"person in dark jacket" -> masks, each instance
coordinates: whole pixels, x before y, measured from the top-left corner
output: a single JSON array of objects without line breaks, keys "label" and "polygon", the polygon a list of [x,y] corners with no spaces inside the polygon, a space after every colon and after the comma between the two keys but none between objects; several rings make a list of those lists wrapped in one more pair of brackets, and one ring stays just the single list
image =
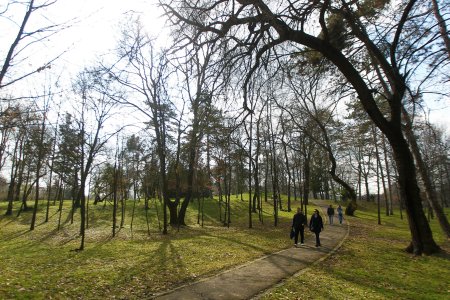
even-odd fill
[{"label": "person in dark jacket", "polygon": [[294,215],[292,223],[292,229],[294,230],[295,236],[294,234],[295,242],[295,246],[298,246],[298,237],[300,233],[300,242],[302,246],[304,243],[304,226],[307,225],[307,221],[306,217],[303,213],[302,209],[299,207],[296,214]]},{"label": "person in dark jacket", "polygon": [[320,239],[319,234],[320,236],[320,232],[324,229],[322,217],[320,215],[318,210],[316,209],[315,208],[314,213],[311,217],[309,225],[310,230],[315,233],[316,239],[316,247],[317,247],[321,246]]},{"label": "person in dark jacket", "polygon": [[329,220],[329,224],[332,225],[333,223],[334,216],[335,212],[334,207],[333,209],[332,205],[329,205],[328,209],[327,207],[327,213]]}]

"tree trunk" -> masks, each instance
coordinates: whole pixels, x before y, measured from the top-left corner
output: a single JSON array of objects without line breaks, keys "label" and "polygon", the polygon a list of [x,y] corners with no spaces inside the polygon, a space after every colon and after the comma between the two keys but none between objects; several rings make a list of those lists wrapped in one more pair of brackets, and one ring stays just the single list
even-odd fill
[{"label": "tree trunk", "polygon": [[391,143],[398,170],[400,190],[401,196],[404,200],[412,238],[411,244],[407,248],[406,250],[417,255],[423,254],[431,254],[436,252],[440,249],[433,239],[431,230],[423,210],[422,201],[416,178],[416,170],[412,156],[408,146],[401,132],[387,136]]},{"label": "tree trunk", "polygon": [[[381,161],[380,153],[379,149],[377,132],[374,125],[372,125],[372,130],[376,156],[377,170],[377,185],[380,185],[379,184],[379,177],[381,177],[381,181],[383,186],[383,194],[385,202],[385,212],[386,216],[389,216],[389,206],[387,194],[387,190],[385,185],[385,181],[383,169]],[[379,186],[378,186],[378,190],[377,194],[378,200],[380,197]]]},{"label": "tree trunk", "polygon": [[[18,157],[22,156],[19,154],[19,147],[20,149],[23,147],[19,146],[21,144],[20,139],[16,139],[16,141],[14,144],[14,150],[12,159],[11,172],[9,178],[8,192],[6,200],[8,202],[8,206],[6,210],[5,216],[11,216],[12,214],[14,197],[16,193],[17,187],[16,180],[18,175],[18,171],[20,163],[20,159]],[[21,151],[20,151],[21,154],[23,152]]]},{"label": "tree trunk", "polygon": [[45,127],[46,117],[46,113],[44,113],[43,120],[41,126],[40,138],[38,148],[38,153],[36,169],[36,184],[35,203],[33,211],[32,219],[30,227],[30,230],[34,230],[35,226],[36,217],[40,192],[40,184],[39,186],[40,181],[40,177],[44,175],[40,175],[42,165],[42,161],[44,158],[44,148],[43,150],[44,145]]},{"label": "tree trunk", "polygon": [[382,134],[382,143],[384,154],[384,156],[386,171],[388,185],[389,203],[389,215],[393,215],[393,205],[392,201],[393,197],[392,192],[392,183],[390,171],[389,167],[388,152],[385,140],[385,138]]},{"label": "tree trunk", "polygon": [[[192,197],[193,190],[196,161],[196,155],[198,144],[198,120],[194,120],[193,128],[192,129],[189,144],[189,163],[187,179],[187,189],[185,197],[181,204],[181,207],[178,215],[178,219],[177,219],[171,217],[171,225],[173,219],[175,220],[175,224],[185,225],[185,219],[186,211]],[[196,109],[194,109],[194,118],[197,117]]]},{"label": "tree trunk", "polygon": [[113,212],[112,235],[114,238],[116,234],[117,220],[117,208],[118,204],[117,197],[118,174],[117,165],[117,157],[114,166],[114,174],[113,193]]},{"label": "tree trunk", "polygon": [[265,155],[265,167],[264,190],[264,200],[266,204],[268,201],[268,187],[269,169],[269,156],[268,151],[266,148]]},{"label": "tree trunk", "polygon": [[58,212],[59,210],[58,223],[57,230],[59,231],[61,226],[61,222],[63,206],[63,197],[65,193],[64,194],[64,189],[62,185],[62,179],[60,179],[58,187],[58,193],[59,207]]},{"label": "tree trunk", "polygon": [[358,198],[361,202],[362,199],[362,179],[363,175],[362,168],[362,161],[361,146],[360,146],[356,149],[358,149],[358,189],[359,193]]},{"label": "tree trunk", "polygon": [[446,22],[440,13],[440,9],[438,5],[437,0],[432,0],[433,12],[438,22],[438,25],[440,30],[441,38],[443,39],[447,53],[450,59],[450,40],[446,26]]},{"label": "tree trunk", "polygon": [[377,215],[378,225],[381,225],[381,219],[380,198],[380,173],[382,172],[379,151],[377,134],[376,129],[374,125],[372,125],[372,131],[373,141],[375,149],[376,167],[376,174],[377,194]]},{"label": "tree trunk", "polygon": [[292,179],[291,178],[290,165],[288,156],[287,151],[287,147],[285,143],[283,143],[284,147],[285,161],[288,178],[287,179],[287,203],[288,209],[287,207],[288,212],[290,212],[292,211],[291,206],[291,183]]},{"label": "tree trunk", "polygon": [[309,198],[310,188],[309,190],[310,184],[310,164],[311,154],[309,153],[304,155],[304,167],[303,186],[303,202],[305,206],[306,207],[309,203]]},{"label": "tree trunk", "polygon": [[250,228],[254,227],[253,226],[252,221],[252,161],[253,163],[252,154],[252,142],[253,118],[253,114],[250,114],[250,128],[248,137],[249,139],[249,164],[248,162],[249,172],[248,177],[249,182],[248,184],[249,186],[248,191],[249,189],[248,207],[249,227]]},{"label": "tree trunk", "polygon": [[440,225],[447,238],[450,238],[450,225],[446,216],[437,198],[436,193],[431,181],[427,166],[423,160],[418,144],[411,127],[412,123],[410,119],[408,114],[403,109],[403,115],[406,120],[405,133],[412,150],[420,175],[425,187],[426,194],[429,204],[434,211],[438,219]]}]

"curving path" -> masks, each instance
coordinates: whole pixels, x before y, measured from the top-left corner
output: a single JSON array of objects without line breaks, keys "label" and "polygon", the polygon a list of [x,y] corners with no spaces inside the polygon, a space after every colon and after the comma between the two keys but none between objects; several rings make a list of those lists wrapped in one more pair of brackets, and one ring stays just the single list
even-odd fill
[{"label": "curving path", "polygon": [[274,253],[202,280],[156,295],[153,299],[181,299],[185,300],[194,299],[222,299],[226,300],[239,299],[250,299],[260,294],[264,291],[272,287],[284,279],[292,276],[302,270],[324,259],[338,249],[348,235],[349,227],[347,223],[339,225],[335,217],[335,225],[327,225],[327,216],[322,213],[325,229],[321,234],[321,241],[322,247],[316,248],[314,235],[307,235],[305,241],[305,245],[298,248],[294,247]]}]

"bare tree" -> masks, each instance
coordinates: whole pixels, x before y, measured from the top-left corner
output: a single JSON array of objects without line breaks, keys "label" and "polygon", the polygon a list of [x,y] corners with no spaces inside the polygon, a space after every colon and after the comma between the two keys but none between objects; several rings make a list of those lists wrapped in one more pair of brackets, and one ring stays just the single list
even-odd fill
[{"label": "bare tree", "polygon": [[167,234],[167,207],[170,211],[170,219],[172,224],[176,224],[177,220],[177,207],[174,202],[170,199],[168,191],[167,161],[169,149],[169,137],[170,133],[168,128],[169,124],[174,117],[173,103],[171,103],[168,92],[169,63],[167,57],[167,52],[163,50],[159,51],[155,46],[151,38],[143,31],[143,28],[138,19],[131,21],[123,32],[122,39],[119,44],[118,54],[120,60],[111,68],[106,68],[109,75],[126,89],[129,94],[129,98],[116,99],[119,103],[133,108],[147,119],[146,123],[153,131],[156,143],[156,150],[159,161],[159,177],[160,189],[163,202],[163,212],[164,224],[163,233]]},{"label": "bare tree", "polygon": [[[47,21],[43,23],[41,19],[39,22],[34,22],[33,17],[38,18],[41,11],[44,15],[44,10],[55,4],[57,0],[30,0],[24,1],[8,0],[6,4],[0,4],[0,17],[10,21],[5,31],[7,32],[14,32],[10,43],[6,43],[5,56],[2,60],[2,65],[0,71],[0,89],[4,88],[42,71],[46,69],[50,69],[53,62],[61,56],[61,54],[49,59],[40,62],[38,67],[30,68],[26,66],[27,62],[31,65],[32,58],[30,52],[31,48],[38,44],[48,40],[52,36],[59,32],[63,26]],[[14,17],[14,13],[21,10],[23,11],[22,19],[17,21]],[[33,23],[44,24],[36,27],[29,24]],[[11,24],[18,26],[11,31]]]},{"label": "bare tree", "polygon": [[81,242],[78,250],[84,250],[85,240],[86,218],[86,192],[88,176],[91,174],[95,158],[99,153],[111,137],[115,136],[117,132],[109,133],[102,133],[102,130],[110,117],[116,104],[111,98],[120,98],[120,92],[114,93],[112,86],[113,80],[99,70],[94,69],[92,70],[86,70],[79,74],[74,84],[74,92],[81,98],[80,117],[78,121],[82,142],[80,151],[81,155],[79,183],[77,193],[77,197],[80,201],[81,222],[80,227]]},{"label": "bare tree", "polygon": [[187,146],[188,150],[188,160],[187,189],[184,200],[182,201],[177,222],[178,224],[185,225],[185,216],[187,208],[193,195],[194,187],[194,181],[199,153],[200,145],[205,134],[206,124],[209,120],[209,116],[212,104],[213,93],[216,89],[216,81],[210,81],[216,77],[210,75],[214,71],[209,64],[212,56],[215,52],[214,45],[207,45],[203,47],[198,47],[194,46],[190,51],[186,51],[184,55],[185,62],[180,62],[178,68],[181,72],[183,77],[183,90],[182,95],[186,98],[185,102],[189,103],[189,107],[192,114],[188,136]]}]

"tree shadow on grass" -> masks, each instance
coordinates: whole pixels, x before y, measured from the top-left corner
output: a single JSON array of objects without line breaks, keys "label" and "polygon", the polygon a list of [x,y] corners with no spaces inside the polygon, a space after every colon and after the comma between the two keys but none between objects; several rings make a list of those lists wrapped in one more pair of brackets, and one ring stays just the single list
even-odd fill
[{"label": "tree shadow on grass", "polygon": [[446,260],[450,260],[450,254],[446,249],[440,248],[442,249],[438,252],[434,254],[433,255],[433,256],[441,258]]},{"label": "tree shadow on grass", "polygon": [[24,231],[15,232],[11,234],[4,235],[1,240],[6,241],[11,241],[15,239],[25,235],[31,231],[27,230],[22,230]]}]

